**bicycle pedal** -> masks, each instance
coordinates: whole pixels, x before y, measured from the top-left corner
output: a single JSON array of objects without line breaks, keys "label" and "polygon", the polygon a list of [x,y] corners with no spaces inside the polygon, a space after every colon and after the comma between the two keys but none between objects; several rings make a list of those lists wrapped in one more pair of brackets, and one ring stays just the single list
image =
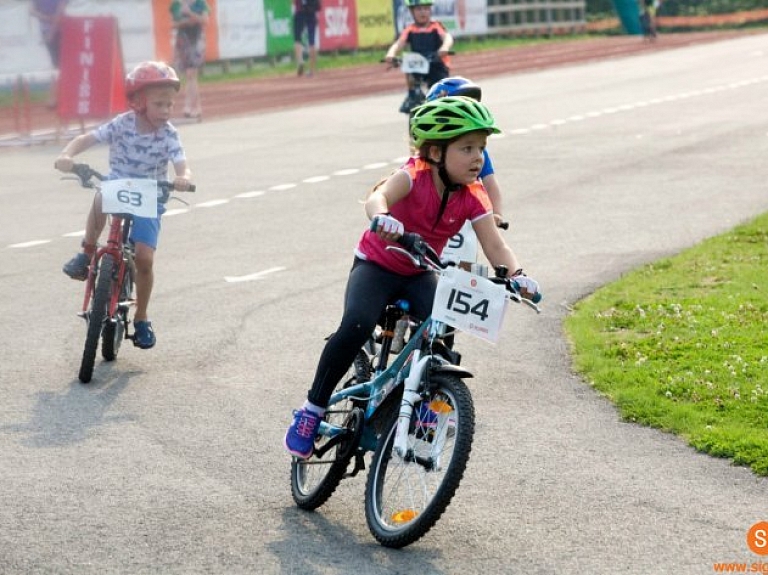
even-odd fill
[{"label": "bicycle pedal", "polygon": [[361,471],[365,470],[365,463],[363,455],[358,452],[355,456],[355,463],[354,467],[351,471],[344,474],[343,478],[350,478],[355,476]]}]

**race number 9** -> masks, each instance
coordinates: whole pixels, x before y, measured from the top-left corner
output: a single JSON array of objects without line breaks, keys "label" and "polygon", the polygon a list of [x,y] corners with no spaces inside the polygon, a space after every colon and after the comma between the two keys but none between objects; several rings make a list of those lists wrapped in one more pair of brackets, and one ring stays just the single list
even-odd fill
[{"label": "race number 9", "polygon": [[460,232],[450,238],[447,245],[448,249],[458,250],[464,245],[465,241],[464,235]]}]

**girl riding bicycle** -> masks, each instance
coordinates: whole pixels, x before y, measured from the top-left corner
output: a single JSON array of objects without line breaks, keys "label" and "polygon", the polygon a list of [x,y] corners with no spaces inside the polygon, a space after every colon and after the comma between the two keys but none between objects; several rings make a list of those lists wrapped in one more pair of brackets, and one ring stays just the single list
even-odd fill
[{"label": "girl riding bicycle", "polygon": [[[176,94],[181,86],[174,69],[162,62],[143,62],[126,76],[126,92],[132,111],[121,114],[93,131],[76,137],[63,150],[55,162],[55,168],[63,172],[70,172],[74,163],[72,158],[99,143],[109,144],[110,178],[135,178],[165,180],[168,164],[172,163],[175,171],[174,188],[180,190],[189,189],[191,175],[177,131],[169,122]],[[155,346],[156,338],[147,311],[153,285],[153,264],[160,228],[160,217],[164,211],[164,206],[159,204],[157,218],[134,217],[130,240],[135,244],[136,286],[136,307],[134,317],[134,344],[144,350]],[[91,257],[96,249],[98,239],[107,221],[106,215],[101,212],[101,195],[96,193],[87,219],[85,236],[82,244],[83,250],[64,265],[63,272],[73,279],[82,280],[87,279]]]},{"label": "girl riding bicycle", "polygon": [[314,380],[303,407],[297,411],[284,439],[285,448],[295,457],[308,458],[313,452],[315,436],[332,392],[373,330],[385,306],[397,299],[407,299],[410,304],[409,315],[419,319],[427,318],[431,310],[437,282],[435,274],[417,269],[405,256],[385,249],[406,231],[419,233],[439,254],[448,240],[459,231],[465,221],[470,220],[485,254],[492,266],[504,265],[516,279],[525,297],[534,297],[538,292],[538,283],[524,275],[516,257],[501,235],[494,222],[491,203],[478,177],[483,165],[483,153],[488,135],[500,132],[484,104],[470,98],[459,96],[441,98],[424,104],[414,111],[411,128],[419,154],[376,187],[365,202],[366,215],[378,223],[375,231],[365,230],[357,246],[346,289],[343,317],[337,330],[329,339],[321,356]]}]

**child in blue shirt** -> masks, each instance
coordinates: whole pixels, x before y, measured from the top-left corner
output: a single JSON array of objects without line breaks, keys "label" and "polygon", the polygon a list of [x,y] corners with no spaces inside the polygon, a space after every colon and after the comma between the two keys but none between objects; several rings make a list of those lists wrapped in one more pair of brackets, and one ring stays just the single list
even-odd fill
[{"label": "child in blue shirt", "polygon": [[[174,70],[163,62],[145,62],[138,65],[126,78],[126,91],[132,111],[121,114],[93,131],[76,137],[63,150],[55,162],[55,168],[63,172],[70,172],[74,163],[73,158],[93,146],[102,143],[109,145],[110,178],[137,178],[166,180],[169,162],[175,170],[174,189],[184,190],[189,188],[191,175],[177,131],[169,122],[176,94],[180,86],[180,82]],[[136,286],[136,307],[134,316],[135,346],[148,350],[155,345],[156,339],[147,311],[154,280],[153,264],[160,228],[160,217],[165,209],[158,204],[158,218],[134,217],[130,239],[135,244]],[[63,271],[73,279],[83,280],[87,278],[92,255],[95,253],[98,239],[108,219],[101,211],[101,195],[96,194],[87,219],[85,237],[82,243],[83,250],[64,265]]]}]

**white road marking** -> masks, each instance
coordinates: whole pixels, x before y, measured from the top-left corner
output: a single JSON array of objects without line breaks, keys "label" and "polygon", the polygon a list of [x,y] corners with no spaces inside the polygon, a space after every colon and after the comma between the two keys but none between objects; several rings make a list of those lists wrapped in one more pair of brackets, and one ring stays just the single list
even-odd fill
[{"label": "white road marking", "polygon": [[238,198],[251,198],[260,196],[265,194],[265,192],[263,191],[250,191],[252,192],[247,192],[239,194],[234,197]]},{"label": "white road marking", "polygon": [[285,270],[287,268],[281,267],[274,267],[263,271],[243,276],[225,276],[224,280],[229,283],[234,283],[259,280],[265,276],[269,274]]},{"label": "white road marking", "polygon": [[[583,121],[621,112],[630,111],[640,108],[700,96],[704,96],[715,93],[763,83],[768,81],[768,75],[745,80],[657,98],[606,108],[602,110],[573,115],[565,119],[556,119],[546,123],[539,123],[526,127],[506,131],[492,137],[504,137],[508,135],[523,135],[561,125]],[[383,168],[390,164],[402,165],[410,159],[407,155],[393,159],[389,162],[378,162],[367,164],[360,168],[350,168],[338,170],[329,175],[323,175],[306,178],[302,182],[308,184],[318,183],[330,180],[332,176],[343,176],[355,174],[363,170],[371,170]],[[285,268],[272,268],[272,269],[240,278],[234,277],[227,277],[225,281],[249,281],[255,279],[260,279],[263,275],[284,269]],[[37,240],[9,245],[8,248],[23,248],[46,244],[52,240]],[[197,204],[193,207],[207,208],[227,204],[230,199],[217,199]],[[298,185],[294,183],[286,183],[269,187],[268,191],[281,191],[294,188]],[[251,198],[265,195],[265,191],[250,191],[233,196],[237,198]],[[190,209],[176,209],[165,212],[164,216],[172,216],[187,213]],[[84,231],[64,233],[62,237],[84,237]]]},{"label": "white road marking", "polygon": [[197,204],[193,207],[200,208],[204,208],[215,207],[224,204],[228,203],[230,201],[227,199],[219,199],[217,200],[213,200]]},{"label": "white road marking", "polygon": [[189,208],[179,208],[175,209],[167,210],[163,215],[163,217],[170,217],[182,214],[189,212]]},{"label": "white road marking", "polygon": [[35,241],[21,242],[23,243],[12,244],[7,247],[11,248],[23,248],[32,247],[49,243],[52,241],[50,240],[33,240]]}]

